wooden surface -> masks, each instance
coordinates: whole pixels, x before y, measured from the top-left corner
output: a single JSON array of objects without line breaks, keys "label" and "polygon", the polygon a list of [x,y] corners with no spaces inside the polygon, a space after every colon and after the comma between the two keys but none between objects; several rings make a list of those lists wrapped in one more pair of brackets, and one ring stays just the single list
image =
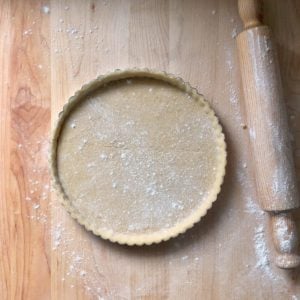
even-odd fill
[{"label": "wooden surface", "polygon": [[[298,299],[300,295],[300,270],[286,272],[267,264],[272,255],[267,249],[271,245],[266,218],[257,207],[248,143],[248,131],[242,127],[246,122],[238,63],[235,35],[242,30],[235,0],[205,1],[53,1],[16,1],[1,0],[0,19],[0,93],[1,97],[0,124],[0,194],[0,299]],[[180,76],[198,88],[203,93],[217,113],[224,128],[228,145],[229,161],[225,183],[217,201],[204,219],[184,235],[160,245],[142,248],[118,246],[95,237],[76,224],[58,203],[54,192],[50,198],[47,156],[49,131],[64,103],[82,84],[107,71],[129,67],[148,67],[165,70]],[[300,177],[300,11],[299,0],[282,1],[265,1],[265,22],[273,29],[278,50],[284,90],[293,140],[298,182]]]}]

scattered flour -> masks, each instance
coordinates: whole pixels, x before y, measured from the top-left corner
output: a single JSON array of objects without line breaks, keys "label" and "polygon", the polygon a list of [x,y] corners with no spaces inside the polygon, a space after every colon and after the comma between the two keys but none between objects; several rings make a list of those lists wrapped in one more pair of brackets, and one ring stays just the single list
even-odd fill
[{"label": "scattered flour", "polygon": [[148,194],[152,196],[156,195],[157,193],[156,189],[152,186],[148,187],[146,189],[146,194]]},{"label": "scattered flour", "polygon": [[37,209],[40,208],[40,204],[35,204],[31,207],[33,207],[33,209]]},{"label": "scattered flour", "polygon": [[237,34],[237,30],[235,27],[232,31],[231,36],[232,38],[236,38],[238,33]]},{"label": "scattered flour", "polygon": [[28,214],[25,216],[30,220],[42,224],[46,224],[48,220],[48,217],[46,209],[49,198],[49,184],[44,184],[44,182],[48,180],[49,176],[48,171],[48,167],[44,165],[41,168],[41,160],[45,160],[45,164],[47,164],[47,155],[49,147],[49,142],[47,137],[40,137],[40,140],[27,140],[17,145],[20,156],[24,157],[26,164],[29,164],[30,168],[25,167],[26,189],[26,193],[21,200],[26,201],[27,210]]},{"label": "scattered flour", "polygon": [[101,160],[106,161],[108,159],[108,155],[106,153],[102,153],[100,156]]},{"label": "scattered flour", "polygon": [[246,196],[246,208],[245,212],[253,214],[255,214],[256,218],[260,220],[261,221],[266,213],[260,208],[257,202],[252,200],[252,198],[248,196],[247,198]]},{"label": "scattered flour", "polygon": [[277,236],[279,240],[282,251],[286,252],[290,252],[293,245],[289,242],[292,240],[294,240],[293,236],[293,232],[290,231],[287,223],[285,222],[280,218],[277,218],[275,222],[275,226],[277,229]]},{"label": "scattered flour", "polygon": [[42,12],[45,14],[49,14],[50,12],[50,8],[47,6],[42,6]]},{"label": "scattered flour", "polygon": [[112,186],[114,189],[117,188],[117,184],[118,183],[114,182],[113,181]]},{"label": "scattered flour", "polygon": [[63,234],[64,229],[61,223],[60,223],[56,225],[55,225],[52,231],[52,250],[55,250],[60,246],[62,237],[62,232]]},{"label": "scattered flour", "polygon": [[25,36],[29,36],[33,34],[32,29],[28,29],[24,31],[23,34]]},{"label": "scattered flour", "polygon": [[265,239],[265,234],[263,225],[259,225],[255,230],[254,240],[255,246],[255,250],[257,258],[257,260],[256,267],[261,269],[264,271],[268,268],[270,263],[269,258],[269,251],[268,251]]},{"label": "scattered flour", "polygon": [[65,266],[65,273],[61,280],[65,285],[68,281],[70,288],[75,288],[74,281],[75,277],[80,283],[80,288],[82,286],[87,296],[91,296],[94,299],[107,299],[105,300],[123,299],[123,295],[118,293],[120,292],[113,289],[107,290],[106,286],[107,281],[102,273],[104,271],[95,266],[94,256],[91,253],[89,248],[81,247],[75,250],[72,246],[75,240],[81,239],[82,243],[85,244],[89,242],[86,236],[81,237],[75,236],[70,231],[65,229],[62,221],[52,227],[51,237],[52,251],[56,252],[63,256]]},{"label": "scattered flour", "polygon": [[255,140],[256,138],[256,133],[254,129],[253,128],[249,128],[249,134],[251,139]]}]

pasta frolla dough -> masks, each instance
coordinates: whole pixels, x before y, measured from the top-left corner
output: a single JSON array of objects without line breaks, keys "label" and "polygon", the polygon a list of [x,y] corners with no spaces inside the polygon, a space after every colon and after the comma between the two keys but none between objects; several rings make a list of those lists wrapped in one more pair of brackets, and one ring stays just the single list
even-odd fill
[{"label": "pasta frolla dough", "polygon": [[203,97],[182,80],[166,74],[147,70],[117,71],[97,79],[86,85],[71,98],[61,113],[53,135],[51,154],[51,164],[55,185],[66,208],[78,222],[101,237],[121,244],[138,245],[156,243],[174,237],[188,229],[204,215],[215,200],[220,189],[225,171],[226,155],[224,137],[217,119]]}]

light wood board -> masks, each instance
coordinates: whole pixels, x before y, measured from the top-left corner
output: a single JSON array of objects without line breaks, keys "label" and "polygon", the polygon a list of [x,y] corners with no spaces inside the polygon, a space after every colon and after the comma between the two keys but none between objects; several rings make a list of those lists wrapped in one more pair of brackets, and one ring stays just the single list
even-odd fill
[{"label": "light wood board", "polygon": [[[2,0],[0,8],[0,123],[0,299],[259,299],[300,299],[300,270],[282,271],[268,263],[272,256],[267,220],[257,207],[248,144],[248,130],[242,128],[245,117],[235,38],[241,29],[236,0],[191,1],[170,0],[166,1],[101,1],[32,1]],[[203,94],[215,110],[224,128],[228,145],[229,161],[224,185],[218,200],[205,218],[186,234],[163,244],[147,247],[123,247],[100,239],[87,232],[71,219],[49,188],[48,153],[50,129],[67,99],[83,84],[103,73],[130,67],[148,67],[173,73],[187,80]],[[265,22],[272,28],[278,49],[284,89],[288,110],[298,177],[300,179],[300,8],[298,0],[282,1],[264,1]],[[300,213],[296,214],[300,224]]]}]

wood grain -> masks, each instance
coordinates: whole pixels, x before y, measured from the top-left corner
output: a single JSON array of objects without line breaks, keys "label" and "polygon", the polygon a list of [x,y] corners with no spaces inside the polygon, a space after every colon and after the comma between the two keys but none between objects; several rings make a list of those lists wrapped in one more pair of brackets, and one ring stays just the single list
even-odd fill
[{"label": "wood grain", "polygon": [[49,26],[47,18],[41,18],[41,3],[36,1],[16,2],[2,1],[1,10],[1,28],[2,60],[4,68],[1,84],[2,93],[1,106],[1,155],[3,163],[1,182],[1,241],[6,241],[1,246],[1,272],[2,276],[1,299],[50,299],[50,243],[48,231],[50,229],[48,209],[49,178],[48,174],[47,157],[48,137],[50,125],[50,96],[49,67]]},{"label": "wood grain", "polygon": [[[261,261],[257,246],[264,241],[269,245],[267,219],[256,210],[256,196],[248,146],[248,133],[241,125],[246,123],[235,38],[235,34],[242,31],[235,0],[193,1],[139,1],[93,1],[67,0],[46,2],[32,1],[2,0],[1,7],[0,53],[1,63],[0,76],[1,114],[0,141],[1,185],[0,216],[0,255],[0,299],[215,299],[288,299],[300,294],[300,275],[298,270],[287,273]],[[185,235],[157,246],[134,248],[115,245],[93,236],[71,219],[52,193],[50,204],[46,186],[50,183],[47,168],[46,137],[65,101],[83,84],[99,75],[115,69],[127,67],[148,67],[165,70],[183,77],[203,93],[217,113],[224,128],[228,145],[229,161],[225,183],[218,200],[205,218]],[[295,1],[278,1],[265,1],[266,23],[273,29],[278,50],[284,88],[294,140],[298,180],[300,177],[300,111],[299,24],[299,4]],[[49,232],[52,239],[50,247]]]}]

